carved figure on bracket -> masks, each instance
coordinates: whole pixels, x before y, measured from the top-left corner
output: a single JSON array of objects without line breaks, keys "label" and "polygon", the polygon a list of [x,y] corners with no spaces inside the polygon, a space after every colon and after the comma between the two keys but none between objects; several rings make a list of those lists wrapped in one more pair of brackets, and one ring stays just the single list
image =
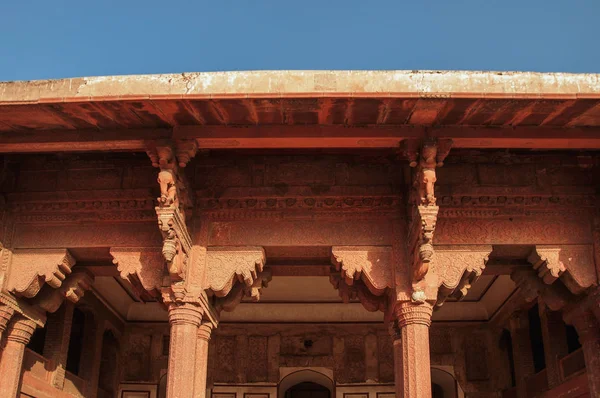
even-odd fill
[{"label": "carved figure on bracket", "polygon": [[172,207],[179,208],[179,199],[177,191],[176,177],[175,176],[173,170],[164,169],[159,172],[158,177],[158,182],[160,186],[161,194],[160,198],[158,198],[159,205],[162,207]]},{"label": "carved figure on bracket", "polygon": [[25,297],[30,298],[35,296],[40,290],[45,283],[54,288],[59,288],[67,276],[71,273],[71,269],[75,264],[75,260],[71,255],[67,249],[15,249],[13,251],[9,274],[6,287],[7,291],[18,297]]},{"label": "carved figure on bracket", "polygon": [[416,168],[413,180],[413,189],[409,201],[413,208],[411,223],[409,229],[409,252],[412,256],[412,275],[413,301],[422,302],[425,296],[423,281],[429,270],[429,266],[434,252],[433,239],[439,208],[436,203],[435,190],[435,184],[437,180],[436,167],[441,167],[445,158],[448,154],[452,144],[452,140],[446,139],[439,140],[434,138],[428,138],[420,145],[418,140],[407,140],[403,142],[405,156],[409,159],[410,166]]}]

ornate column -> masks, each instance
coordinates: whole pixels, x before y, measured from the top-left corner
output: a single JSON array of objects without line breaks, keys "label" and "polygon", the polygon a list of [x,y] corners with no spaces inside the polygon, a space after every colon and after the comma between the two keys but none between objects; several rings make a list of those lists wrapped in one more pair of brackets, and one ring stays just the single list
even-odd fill
[{"label": "ornate column", "polygon": [[511,317],[509,323],[509,327],[511,335],[513,356],[515,369],[517,396],[519,398],[527,398],[527,379],[535,374],[535,371],[529,333],[529,323],[527,311],[516,311]]},{"label": "ornate column", "polygon": [[208,349],[213,327],[212,323],[204,320],[199,327],[197,332],[196,347],[196,362],[195,367],[194,390],[194,398],[204,398],[206,394],[206,388],[208,364]]},{"label": "ornate column", "polygon": [[560,312],[552,311],[541,301],[539,304],[539,313],[541,321],[543,342],[544,342],[544,353],[545,357],[548,386],[551,389],[557,386],[562,382],[559,361],[563,357],[568,354],[567,342],[565,338],[566,334],[566,328]]},{"label": "ornate column", "polygon": [[14,313],[14,309],[4,304],[0,304],[0,349],[2,342],[2,338],[10,320]]},{"label": "ornate column", "polygon": [[395,318],[392,325],[392,331],[394,358],[396,397],[415,398],[431,397],[431,374],[430,365],[429,332],[433,307],[430,303],[415,304],[411,302],[403,302],[397,304],[394,314]]},{"label": "ornate column", "polygon": [[192,303],[179,303],[173,302],[169,304],[169,321],[171,326],[170,335],[170,344],[168,370],[167,396],[171,398],[190,398],[195,397],[194,390],[195,383],[196,349],[198,337],[198,328],[201,324],[203,312],[200,307]]},{"label": "ornate column", "polygon": [[16,315],[11,322],[7,331],[7,339],[0,361],[0,389],[3,397],[10,398],[14,398],[19,395],[21,379],[22,365],[25,347],[30,340],[32,335],[36,328],[36,323],[20,315]]},{"label": "ornate column", "polygon": [[591,397],[600,397],[600,323],[596,317],[589,311],[578,311],[578,313],[571,315],[567,315],[569,321],[576,329],[579,335],[579,339],[582,345]]}]

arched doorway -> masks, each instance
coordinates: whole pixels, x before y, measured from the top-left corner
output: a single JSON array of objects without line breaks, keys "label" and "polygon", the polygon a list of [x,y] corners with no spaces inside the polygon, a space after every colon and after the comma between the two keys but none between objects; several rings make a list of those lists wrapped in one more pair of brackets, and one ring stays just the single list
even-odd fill
[{"label": "arched doorway", "polygon": [[432,398],[458,398],[463,395],[459,395],[458,384],[456,380],[452,374],[444,370],[437,368],[431,368],[432,394]]},{"label": "arched doorway", "polygon": [[284,377],[280,382],[278,388],[278,398],[334,398],[334,384],[332,379],[325,374],[311,369],[301,369],[293,372]]}]

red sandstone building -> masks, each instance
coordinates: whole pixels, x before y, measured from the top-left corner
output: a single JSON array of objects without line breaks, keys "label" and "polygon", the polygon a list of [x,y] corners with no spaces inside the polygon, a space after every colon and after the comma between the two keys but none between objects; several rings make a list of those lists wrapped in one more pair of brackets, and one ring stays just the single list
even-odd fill
[{"label": "red sandstone building", "polygon": [[239,72],[90,78],[0,83],[1,220],[0,227],[0,397],[345,398],[600,397],[600,292],[597,287],[600,260],[599,166],[600,131],[600,75],[469,72],[306,72]]}]

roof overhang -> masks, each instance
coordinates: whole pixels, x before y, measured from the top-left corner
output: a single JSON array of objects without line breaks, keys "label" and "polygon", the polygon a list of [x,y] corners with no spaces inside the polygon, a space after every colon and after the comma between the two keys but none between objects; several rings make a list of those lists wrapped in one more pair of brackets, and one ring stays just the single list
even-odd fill
[{"label": "roof overhang", "polygon": [[72,79],[0,83],[0,152],[40,152],[110,150],[142,151],[147,140],[162,139],[195,139],[201,148],[248,148],[397,147],[402,139],[429,136],[453,138],[457,147],[512,148],[600,148],[600,74],[580,74],[502,72],[376,71],[260,71],[256,72],[226,72],[79,78]]}]

